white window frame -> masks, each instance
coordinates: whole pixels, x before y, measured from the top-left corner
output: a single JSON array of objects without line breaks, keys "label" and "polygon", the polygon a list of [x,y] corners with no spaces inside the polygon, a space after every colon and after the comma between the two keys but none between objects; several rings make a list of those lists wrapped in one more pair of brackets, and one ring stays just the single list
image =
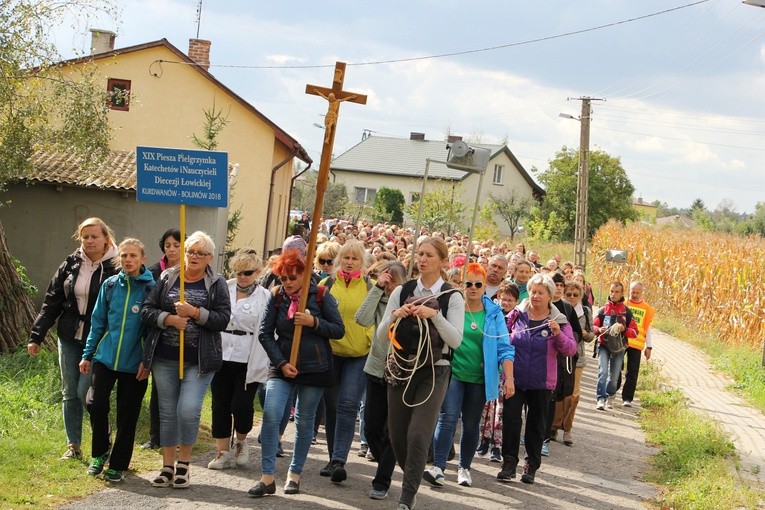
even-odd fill
[{"label": "white window frame", "polygon": [[494,185],[503,185],[504,165],[496,164],[494,166],[493,181],[492,181]]}]

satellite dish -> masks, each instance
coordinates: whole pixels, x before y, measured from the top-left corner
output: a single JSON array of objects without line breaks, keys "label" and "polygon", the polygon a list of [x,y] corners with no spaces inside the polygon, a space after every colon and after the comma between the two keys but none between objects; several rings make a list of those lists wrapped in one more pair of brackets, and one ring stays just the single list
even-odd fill
[{"label": "satellite dish", "polygon": [[451,150],[451,155],[459,158],[463,157],[468,154],[470,150],[469,146],[463,141],[460,140],[453,143],[450,148]]}]

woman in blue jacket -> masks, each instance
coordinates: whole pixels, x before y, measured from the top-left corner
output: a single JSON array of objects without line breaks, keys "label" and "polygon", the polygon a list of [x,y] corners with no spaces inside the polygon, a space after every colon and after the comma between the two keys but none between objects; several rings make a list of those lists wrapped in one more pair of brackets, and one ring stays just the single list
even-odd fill
[{"label": "woman in blue jacket", "polygon": [[[146,258],[143,244],[138,239],[128,238],[119,244],[117,267],[121,268],[118,274],[107,279],[100,289],[91,318],[91,327],[79,366],[80,372],[85,375],[91,374],[91,385],[86,399],[92,430],[92,461],[86,472],[93,477],[101,473],[108,459],[109,467],[104,473],[104,479],[114,482],[122,481],[132,456],[137,422],[148,381],[146,373],[138,374],[142,356],[142,342],[145,330],[140,317],[141,305],[154,285],[152,273],[144,265]],[[109,422],[110,396],[116,383],[117,387],[117,423],[115,441],[110,454],[111,443]]]},{"label": "woman in blue jacket", "polygon": [[481,416],[485,402],[498,399],[499,385],[499,369],[503,370],[505,378],[503,389],[504,397],[509,398],[515,393],[513,373],[514,347],[509,343],[509,335],[502,309],[486,295],[486,270],[478,263],[469,263],[463,284],[465,288],[465,315],[463,339],[461,345],[454,351],[451,363],[452,375],[440,413],[434,436],[434,462],[432,468],[424,472],[423,478],[435,486],[443,486],[447,457],[454,437],[457,420],[462,415],[462,430],[460,442],[460,457],[457,475],[458,485],[469,486],[473,485],[470,473],[471,464],[479,442]]}]

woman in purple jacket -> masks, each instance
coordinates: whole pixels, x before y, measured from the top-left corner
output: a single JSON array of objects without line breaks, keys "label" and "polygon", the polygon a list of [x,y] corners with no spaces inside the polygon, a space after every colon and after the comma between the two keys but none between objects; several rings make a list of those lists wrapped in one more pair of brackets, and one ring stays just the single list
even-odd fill
[{"label": "woman in purple jacket", "polygon": [[510,334],[510,342],[515,348],[514,375],[516,393],[504,402],[503,417],[503,466],[497,477],[500,481],[508,481],[516,476],[520,438],[522,408],[527,405],[525,437],[526,460],[521,481],[529,484],[534,483],[535,474],[541,464],[541,451],[547,420],[548,405],[557,382],[557,353],[572,357],[577,352],[577,346],[572,330],[565,316],[550,304],[555,291],[555,285],[549,276],[538,274],[529,279],[527,286],[529,297],[507,316],[507,323]]}]

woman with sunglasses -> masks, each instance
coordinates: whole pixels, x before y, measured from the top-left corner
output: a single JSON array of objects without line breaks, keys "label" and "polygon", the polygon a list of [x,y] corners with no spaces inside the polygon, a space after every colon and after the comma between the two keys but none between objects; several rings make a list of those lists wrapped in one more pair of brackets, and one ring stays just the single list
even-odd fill
[{"label": "woman with sunglasses", "polygon": [[334,263],[340,248],[339,244],[335,242],[326,242],[317,246],[316,251],[316,255],[314,261],[314,272],[319,275],[320,280],[332,275],[334,272]]},{"label": "woman with sunglasses", "polygon": [[[266,352],[270,361],[261,433],[262,451],[261,463],[262,473],[259,482],[248,491],[249,496],[257,498],[276,493],[275,475],[276,459],[280,423],[288,400],[295,391],[297,396],[295,408],[295,444],[284,490],[285,494],[298,494],[301,474],[312,441],[314,420],[317,406],[325,390],[333,385],[331,339],[344,337],[345,329],[334,298],[325,288],[319,288],[311,281],[309,288],[303,289],[302,275],[307,268],[304,259],[298,250],[289,250],[282,253],[273,266],[274,273],[280,276],[281,284],[269,300],[259,334],[259,340]],[[293,365],[290,361],[294,331],[296,325],[302,326],[297,365]],[[302,291],[308,293],[305,312],[297,312]]]},{"label": "woman with sunglasses", "polygon": [[[222,335],[222,347],[223,365],[211,381],[212,409],[212,435],[216,442],[216,455],[206,466],[211,469],[223,469],[246,465],[249,459],[249,452],[245,440],[253,425],[254,409],[254,400],[260,385],[266,383],[268,370],[268,358],[257,337],[270,295],[268,291],[257,283],[263,265],[254,248],[241,248],[231,260],[230,266],[237,276],[227,282],[232,311],[229,323]],[[234,433],[232,438],[232,424]]]},{"label": "woman with sunglasses", "polygon": [[473,485],[470,470],[472,461],[479,443],[480,422],[485,402],[497,399],[499,394],[499,372],[501,368],[504,376],[503,393],[506,399],[514,394],[513,364],[514,349],[509,342],[509,335],[502,309],[486,295],[487,276],[483,266],[470,262],[463,285],[465,297],[465,315],[462,344],[454,351],[451,362],[451,379],[440,412],[434,438],[434,460],[432,468],[424,472],[423,478],[434,486],[443,486],[447,457],[452,444],[458,419],[462,416],[462,429],[460,437],[460,455],[457,473],[458,485],[469,487]]},{"label": "woman with sunglasses", "polygon": [[[189,469],[192,448],[197,439],[204,396],[215,373],[222,366],[221,333],[228,325],[231,313],[231,304],[226,280],[210,268],[215,248],[212,237],[197,230],[186,239],[184,263],[184,300],[180,299],[180,264],[165,271],[144,303],[141,312],[142,323],[152,327],[144,344],[143,360],[141,370],[151,370],[154,382],[157,386],[160,417],[160,443],[162,448],[163,468],[151,484],[156,487],[188,488],[190,484]],[[180,342],[180,331],[184,331],[184,343]],[[180,361],[183,360],[183,374],[180,373]]]}]

